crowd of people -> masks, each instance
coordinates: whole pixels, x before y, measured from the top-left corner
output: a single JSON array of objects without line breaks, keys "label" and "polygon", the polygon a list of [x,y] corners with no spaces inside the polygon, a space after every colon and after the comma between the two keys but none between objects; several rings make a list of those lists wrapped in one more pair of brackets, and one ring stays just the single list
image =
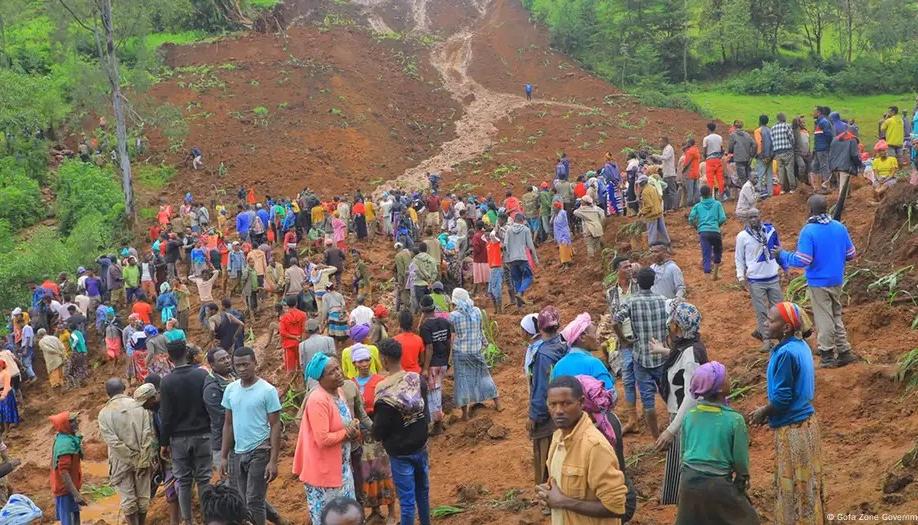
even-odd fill
[{"label": "crowd of people", "polygon": [[[108,450],[110,482],[120,495],[122,516],[131,525],[145,524],[151,499],[163,492],[172,525],[194,523],[193,488],[197,488],[206,524],[288,523],[267,500],[267,487],[279,474],[283,409],[298,390],[280,391],[261,376],[260,364],[279,358],[283,381],[304,386],[292,471],[302,483],[311,523],[361,523],[366,515],[396,524],[430,523],[428,440],[445,430],[445,377],[452,375],[452,403],[466,420],[485,402],[504,410],[486,358],[488,309],[519,312],[527,347],[523,367],[529,386],[528,429],[533,445],[533,470],[539,503],[553,523],[574,525],[627,522],[635,512],[638,497],[625,467],[624,436],[646,430],[667,455],[659,502],[678,506],[677,523],[759,523],[749,499],[748,423],[769,425],[776,433],[776,523],[822,523],[824,519],[819,427],[814,411],[815,368],[806,338],[815,329],[821,368],[839,367],[855,362],[842,319],[841,289],[846,263],[857,254],[845,226],[830,215],[826,193],[836,184],[843,198],[849,176],[872,176],[879,193],[896,179],[897,163],[916,156],[898,108],[889,108],[874,159],[865,158],[855,124],[817,106],[812,153],[804,119],[778,114],[773,128],[764,114],[752,136],[736,120],[724,139],[711,122],[700,148],[689,138],[679,158],[668,138],[661,138],[659,152],[633,151],[621,171],[610,153],[596,168],[574,176],[571,159],[562,153],[551,180],[497,197],[440,192],[441,174],[428,174],[429,191],[390,190],[372,198],[359,192],[323,200],[308,188],[294,196],[257,198],[254,189],[240,187],[234,203],[200,203],[188,192],[176,209],[164,201],[144,241],[98,257],[94,265],[31,284],[31,303],[12,311],[6,347],[0,354],[0,422],[4,431],[23,421],[23,397],[38,377],[33,356],[40,350],[51,395],[86,386],[94,359],[112,376],[103,385],[109,399],[95,421]],[[722,226],[729,220],[722,201],[737,194],[733,219],[744,224],[735,241],[736,278],[748,292],[763,352],[768,352],[768,404],[745,417],[727,403],[731,385],[727,371],[701,337],[702,312],[690,302],[665,221],[689,206],[688,223],[697,230],[704,273],[717,280],[723,255]],[[529,294],[541,265],[538,245],[555,243],[561,272],[573,265],[575,239],[582,239],[588,261],[604,257],[605,222],[613,215],[638,217],[647,250],[624,243],[614,247],[613,280],[605,292],[608,324],[585,312],[566,320],[555,305],[533,305]],[[77,525],[83,507],[80,420],[75,411],[52,415],[51,487],[59,522]],[[756,202],[809,183],[809,215],[794,250],[786,250]],[[394,246],[392,294],[362,258],[374,237]],[[783,301],[782,280],[793,267],[805,270],[814,322],[801,306]],[[41,513],[24,495],[13,495],[2,512]],[[1,444],[0,478],[19,465]],[[256,353],[254,327],[268,325],[267,343]],[[670,417],[661,427],[654,409],[658,393]],[[615,382],[621,380],[624,402],[619,406]]]}]

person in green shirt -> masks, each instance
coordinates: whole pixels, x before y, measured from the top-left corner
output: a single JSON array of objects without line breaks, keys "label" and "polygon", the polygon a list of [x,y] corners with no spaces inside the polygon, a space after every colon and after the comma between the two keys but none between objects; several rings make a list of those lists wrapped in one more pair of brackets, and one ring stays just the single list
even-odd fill
[{"label": "person in green shirt", "polygon": [[140,285],[141,279],[140,268],[136,261],[135,257],[132,256],[127,258],[123,266],[122,272],[122,276],[125,288],[126,302],[131,303],[134,297],[140,293],[141,293]]},{"label": "person in green shirt", "polygon": [[541,221],[541,227],[540,231],[541,241],[553,238],[553,229],[551,225],[552,209],[552,200],[553,196],[550,190],[548,182],[542,182],[540,186],[539,197],[539,213]]},{"label": "person in green shirt", "polygon": [[724,365],[715,360],[697,367],[691,381],[690,394],[698,400],[698,405],[689,411],[684,420],[681,433],[682,459],[676,525],[710,524],[737,525],[758,525],[760,521],[746,494],[749,477],[749,441],[748,432],[743,416],[726,405],[726,397],[729,393],[730,385]]}]

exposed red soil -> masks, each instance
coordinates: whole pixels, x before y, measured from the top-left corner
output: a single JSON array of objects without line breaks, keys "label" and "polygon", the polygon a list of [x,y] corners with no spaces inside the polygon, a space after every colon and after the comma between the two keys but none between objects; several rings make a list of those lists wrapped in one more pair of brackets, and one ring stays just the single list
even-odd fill
[{"label": "exposed red soil", "polygon": [[[428,51],[409,42],[378,41],[356,25],[323,29],[311,25],[289,28],[287,41],[275,35],[253,35],[169,51],[171,66],[234,63],[237,70],[213,69],[227,88],[198,92],[177,84],[196,80],[174,78],[155,87],[151,97],[185,107],[193,101],[201,105],[188,112],[213,114],[192,121],[188,144],[201,144],[209,166],[204,174],[182,169],[182,175],[161,194],[172,201],[189,187],[208,196],[215,188],[232,194],[239,185],[254,185],[259,193],[290,194],[308,184],[326,196],[360,186],[371,190],[374,179],[390,180],[438,152],[439,146],[454,137],[453,125],[464,112],[427,60]],[[466,27],[473,34],[468,75],[492,92],[521,95],[524,82],[534,83],[537,98],[588,105],[585,110],[541,104],[526,105],[495,122],[496,132],[477,157],[457,165],[443,183],[481,194],[522,188],[551,177],[557,152],[567,151],[578,173],[597,167],[608,150],[623,162],[622,149],[657,143],[662,134],[678,142],[684,135],[701,133],[706,119],[688,112],[641,107],[625,97],[602,98],[618,90],[580,70],[573,62],[549,49],[546,30],[529,22],[526,12],[514,0],[494,0],[480,22],[473,3],[387,1],[370,9],[395,31],[411,31],[417,18],[409,3],[423,6],[429,28],[442,39]],[[866,293],[867,277],[851,281],[845,319],[855,351],[868,360],[839,370],[818,370],[815,406],[822,426],[828,512],[910,512],[918,495],[918,483],[883,494],[888,473],[914,472],[915,464],[896,465],[913,446],[918,420],[913,395],[906,395],[893,380],[893,365],[902,353],[918,345],[918,332],[908,329],[916,309],[889,305],[878,293]],[[493,371],[506,411],[480,410],[470,423],[454,422],[444,435],[431,439],[431,498],[433,505],[460,503],[467,511],[447,520],[455,524],[545,523],[533,502],[531,448],[525,428],[528,393],[521,367],[525,345],[518,328],[520,312],[494,315],[501,329],[497,341],[508,357]],[[689,287],[688,297],[704,314],[702,334],[712,359],[725,363],[733,379],[753,389],[734,406],[745,413],[765,402],[764,377],[766,358],[749,334],[755,326],[748,296],[734,281],[733,242],[741,226],[732,218],[725,226],[722,280],[710,282],[702,274],[695,232],[685,223],[686,210],[666,216],[676,255]],[[104,397],[101,385],[108,372],[101,368],[94,371],[93,385],[68,394],[64,403],[40,385],[27,390],[27,422],[7,439],[15,455],[26,457],[26,465],[11,476],[11,483],[51,511],[45,484],[50,437],[43,417],[64,408],[82,408],[89,460],[105,461],[94,421]],[[862,256],[850,268],[879,263],[877,272],[915,261],[907,247],[918,235],[903,233],[894,244],[890,241],[904,218],[891,203],[914,199],[914,189],[897,186],[876,210],[865,205],[872,192],[857,180],[844,219]],[[537,305],[556,304],[567,321],[583,310],[597,318],[606,310],[600,284],[605,272],[599,258],[590,261],[580,240],[574,242],[576,268],[562,272],[554,245],[542,246],[531,300]],[[664,455],[649,453],[650,436],[626,437],[626,456],[637,462],[629,469],[641,494],[635,524],[672,523],[676,509],[657,505]],[[774,500],[772,431],[751,429],[752,501],[768,523]],[[806,193],[795,193],[762,202],[763,216],[778,227],[784,245],[791,248],[806,217]],[[285,473],[270,488],[269,499],[296,524],[306,523],[302,485]],[[265,310],[255,329],[263,374],[284,389],[288,383],[275,348],[265,348],[270,313]],[[284,19],[320,20],[329,9],[358,18],[360,9],[304,0],[292,3]],[[391,277],[391,246],[379,240],[360,247],[378,283]],[[260,105],[270,109],[268,126],[229,116]],[[280,472],[289,473],[296,428],[293,424],[285,433]],[[421,82],[405,75],[395,54],[415,53]],[[614,246],[623,218],[611,218],[606,225],[606,246]],[[167,153],[166,141],[154,134],[153,152],[176,164],[180,155]],[[161,497],[154,504],[151,523],[167,523]],[[340,108],[350,123],[346,129],[329,107]],[[224,180],[214,174],[220,160],[230,168]],[[658,401],[658,419],[665,420],[665,410]],[[191,340],[204,340],[197,328]]]}]

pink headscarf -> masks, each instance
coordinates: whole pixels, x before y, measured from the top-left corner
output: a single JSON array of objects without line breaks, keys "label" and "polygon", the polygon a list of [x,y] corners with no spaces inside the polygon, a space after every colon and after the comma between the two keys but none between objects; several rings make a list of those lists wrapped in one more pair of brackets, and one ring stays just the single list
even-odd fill
[{"label": "pink headscarf", "polygon": [[701,398],[713,393],[721,391],[723,387],[726,375],[726,370],[724,365],[716,361],[711,361],[702,365],[696,369],[693,375],[690,387],[690,391],[693,397],[697,399]]},{"label": "pink headscarf", "polygon": [[574,320],[569,323],[561,330],[561,334],[564,339],[569,345],[574,343],[580,336],[592,323],[591,317],[589,313],[584,312],[578,315]]},{"label": "pink headscarf", "polygon": [[587,375],[577,375],[576,378],[581,384],[584,392],[584,398],[583,409],[592,416],[596,426],[607,439],[611,445],[615,446],[616,440],[613,428],[607,416],[608,412],[614,409],[617,399],[617,394],[615,389],[606,390],[603,382]]}]

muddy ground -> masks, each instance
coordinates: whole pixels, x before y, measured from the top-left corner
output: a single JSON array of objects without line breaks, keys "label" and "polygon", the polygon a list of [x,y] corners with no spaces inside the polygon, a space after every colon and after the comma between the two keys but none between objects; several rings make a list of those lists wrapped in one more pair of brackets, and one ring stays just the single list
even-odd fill
[{"label": "muddy ground", "polygon": [[[350,3],[303,0],[289,3],[278,16],[290,25],[283,34],[250,34],[206,44],[168,49],[167,61],[175,73],[150,91],[151,103],[176,105],[190,122],[187,143],[201,146],[207,169],[195,172],[182,165],[182,152],[170,151],[168,137],[154,130],[151,135],[152,161],[178,165],[181,175],[160,192],[141,188],[141,207],[174,200],[190,187],[199,198],[229,203],[238,186],[255,187],[258,194],[291,194],[307,185],[326,196],[361,189],[367,192],[393,184],[418,187],[426,170],[447,169],[444,186],[482,194],[516,190],[551,177],[557,152],[568,152],[576,174],[597,167],[607,151],[623,161],[622,149],[656,144],[664,134],[674,141],[704,132],[704,118],[686,111],[643,107],[548,47],[548,36],[514,0],[412,1],[361,0]],[[903,352],[918,346],[918,332],[909,329],[917,309],[909,302],[890,302],[885,291],[867,287],[877,277],[915,261],[916,234],[899,231],[907,218],[901,203],[915,202],[915,188],[897,187],[888,198],[899,205],[870,206],[871,190],[857,183],[844,219],[862,255],[850,268],[870,267],[849,283],[845,319],[854,348],[867,362],[817,373],[816,410],[822,426],[828,512],[915,512],[918,488],[906,480],[915,467],[899,461],[915,446],[916,400],[894,381],[894,364]],[[497,315],[499,344],[508,357],[493,371],[506,411],[481,410],[470,423],[454,422],[445,434],[431,440],[431,498],[433,505],[454,504],[467,510],[443,521],[457,524],[544,523],[533,503],[530,444],[525,429],[527,390],[520,365],[525,347],[517,326],[524,309]],[[732,219],[725,225],[723,278],[715,282],[703,278],[696,239],[681,210],[666,216],[676,255],[689,287],[688,297],[704,314],[702,333],[711,358],[725,363],[739,388],[752,387],[734,405],[744,413],[764,403],[765,356],[749,335],[755,325],[747,294],[734,281],[733,244],[741,225]],[[53,515],[53,506],[46,482],[51,436],[44,417],[61,409],[80,409],[87,446],[88,482],[102,486],[107,472],[95,420],[104,399],[102,382],[112,371],[107,364],[94,369],[93,385],[57,398],[39,384],[26,389],[25,423],[5,440],[25,465],[10,477],[11,484]],[[542,246],[531,299],[538,305],[554,303],[568,321],[581,311],[603,314],[603,260],[587,258],[581,241],[576,241],[574,270],[560,270],[554,245]],[[634,524],[671,523],[676,509],[656,504],[665,456],[651,452],[650,436],[638,435],[624,441],[629,470],[642,494]],[[752,500],[767,523],[773,506],[773,432],[758,428],[751,430]],[[785,246],[793,246],[806,217],[804,192],[773,198],[761,205],[765,218],[776,225]],[[285,473],[270,488],[270,500],[293,523],[306,523],[301,483]],[[276,348],[266,348],[269,311],[255,325],[256,341],[264,375],[284,390],[289,384]],[[360,246],[378,283],[391,278],[391,246],[377,239]],[[98,498],[88,510],[85,522],[118,523],[117,498]],[[294,423],[285,432],[281,472],[288,473],[297,429]],[[625,219],[612,217],[606,224],[606,246],[614,246]],[[167,523],[161,498],[154,503],[151,523]],[[526,102],[521,88],[527,81],[535,85],[535,101]],[[191,330],[191,340],[204,342],[200,329]],[[387,299],[383,284],[377,299]],[[904,285],[917,292],[910,277]]]}]

